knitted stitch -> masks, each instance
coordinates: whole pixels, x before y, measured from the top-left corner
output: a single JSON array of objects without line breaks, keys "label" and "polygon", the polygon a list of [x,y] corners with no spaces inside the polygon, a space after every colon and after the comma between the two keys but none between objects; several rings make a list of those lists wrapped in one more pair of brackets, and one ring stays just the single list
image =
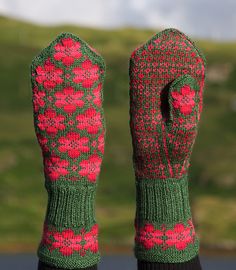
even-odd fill
[{"label": "knitted stitch", "polygon": [[48,194],[48,202],[42,239],[38,251],[40,261],[57,268],[73,269],[86,268],[97,264],[100,259],[98,248],[98,226],[95,219],[94,204],[97,180],[99,174],[104,151],[104,140],[105,128],[104,115],[102,107],[102,90],[105,73],[105,66],[103,58],[81,39],[69,33],[64,33],[59,36],[33,60],[31,68],[31,76],[33,96],[34,122],[37,138],[42,151],[44,166],[45,184]]},{"label": "knitted stitch", "polygon": [[177,30],[173,29],[168,29],[154,36],[145,44],[134,51],[130,60],[130,124],[133,147],[133,157],[136,180],[136,212],[135,225],[136,229],[135,246],[135,255],[140,260],[150,262],[175,263],[185,262],[195,257],[198,253],[199,242],[194,229],[188,197],[188,175],[189,161],[195,139],[202,106],[202,97],[205,75],[205,60],[200,52],[189,38]]},{"label": "knitted stitch", "polygon": [[[48,265],[40,261],[39,260],[38,266],[38,270],[65,270],[65,268],[59,268],[51,266]],[[87,268],[81,268],[77,270],[97,270],[97,265],[93,265],[95,266],[85,267]]]}]

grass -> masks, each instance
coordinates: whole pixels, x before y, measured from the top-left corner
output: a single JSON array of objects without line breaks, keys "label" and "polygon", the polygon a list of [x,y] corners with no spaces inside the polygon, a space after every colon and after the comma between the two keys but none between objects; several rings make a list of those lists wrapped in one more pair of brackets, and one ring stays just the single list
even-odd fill
[{"label": "grass", "polygon": [[[236,213],[235,199],[230,198],[226,198],[222,199],[215,196],[202,196],[200,201],[198,200],[195,206],[198,210],[196,213],[196,219],[198,220],[199,228],[199,233],[202,239],[205,239],[205,241],[212,245],[216,244],[215,236],[217,236],[217,244],[222,242],[223,243],[231,243],[236,236],[235,226],[236,224],[231,221],[235,219]],[[224,214],[220,215],[218,214],[219,212]],[[219,224],[216,227],[215,224]]]},{"label": "grass", "polygon": [[[128,97],[128,63],[129,57],[134,48],[144,42],[156,32],[151,30],[125,29],[104,31],[70,26],[50,27],[40,27],[0,17],[0,77],[2,89],[0,103],[0,121],[1,125],[0,138],[0,234],[1,240],[0,251],[35,251],[40,238],[46,205],[46,193],[43,187],[43,179],[41,154],[34,135],[29,74],[29,68],[32,58],[44,47],[61,32],[68,31],[78,35],[99,51],[106,58],[107,70],[104,94],[105,99],[104,103],[107,127],[106,149],[97,196],[97,216],[101,231],[101,245],[106,250],[115,248],[121,251],[131,251],[133,239],[133,220],[135,208],[135,193],[134,178],[132,166],[132,150],[128,122],[129,118],[128,111],[129,102]],[[210,246],[221,243],[236,243],[236,215],[235,211],[236,199],[236,168],[235,164],[236,156],[236,128],[234,103],[236,99],[235,85],[236,81],[236,43],[219,43],[204,41],[197,41],[197,45],[202,48],[207,58],[209,74],[217,67],[221,72],[221,66],[230,65],[230,72],[220,81],[216,78],[207,80],[205,91],[205,102],[199,133],[192,157],[191,180],[190,184],[192,204],[202,243]]]}]

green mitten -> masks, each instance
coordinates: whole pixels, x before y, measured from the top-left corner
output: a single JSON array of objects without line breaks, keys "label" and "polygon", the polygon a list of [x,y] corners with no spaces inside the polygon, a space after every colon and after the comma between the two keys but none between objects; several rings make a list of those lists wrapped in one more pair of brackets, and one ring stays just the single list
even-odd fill
[{"label": "green mitten", "polygon": [[54,267],[70,269],[86,268],[97,264],[100,258],[98,247],[98,226],[95,219],[94,204],[96,188],[104,151],[104,140],[105,126],[102,105],[102,90],[105,72],[105,66],[103,58],[99,55],[81,39],[69,33],[64,33],[59,36],[32,61],[31,73],[33,96],[34,118],[35,129],[38,141],[42,150],[44,164],[45,184],[48,194],[48,203],[42,239],[38,251],[40,261]]},{"label": "green mitten", "polygon": [[189,203],[188,192],[188,175],[189,161],[196,136],[198,123],[202,106],[202,98],[205,73],[205,61],[198,49],[183,33],[173,29],[168,29],[156,35],[145,44],[133,52],[130,61],[130,123],[133,146],[133,157],[136,180],[137,194],[135,250],[136,257],[140,260],[151,262],[176,263],[187,261],[195,257],[198,253],[199,242],[194,229]]}]

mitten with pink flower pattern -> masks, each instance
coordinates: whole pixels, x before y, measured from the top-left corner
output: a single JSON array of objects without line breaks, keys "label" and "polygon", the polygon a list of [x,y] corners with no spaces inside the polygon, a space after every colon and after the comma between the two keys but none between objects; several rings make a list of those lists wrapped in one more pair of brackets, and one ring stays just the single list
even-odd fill
[{"label": "mitten with pink flower pattern", "polygon": [[[152,270],[157,269],[201,269],[198,259],[199,242],[194,229],[188,195],[188,171],[190,157],[196,136],[198,124],[202,107],[202,98],[205,75],[205,59],[190,39],[182,33],[174,29],[168,29],[152,37],[148,42],[134,51],[130,60],[130,123],[133,146],[133,156],[137,193],[137,203],[135,224],[136,228],[135,247],[135,254],[138,260],[139,270],[144,269]],[[181,267],[178,263],[185,263],[189,262]]]},{"label": "mitten with pink flower pattern", "polygon": [[32,61],[31,74],[33,97],[34,121],[37,138],[42,151],[44,165],[45,185],[48,195],[48,202],[42,239],[38,251],[40,265],[47,265],[47,270],[51,267],[69,269],[95,269],[100,257],[98,249],[98,226],[95,219],[94,204],[96,188],[104,151],[104,143],[105,125],[102,104],[102,91],[105,72],[105,66],[103,58],[81,39],[69,33],[64,33],[59,36]]}]

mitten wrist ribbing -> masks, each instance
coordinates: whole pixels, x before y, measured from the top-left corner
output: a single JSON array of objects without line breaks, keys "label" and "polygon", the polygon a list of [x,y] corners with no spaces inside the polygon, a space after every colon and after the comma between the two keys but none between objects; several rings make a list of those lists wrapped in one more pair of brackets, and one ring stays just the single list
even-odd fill
[{"label": "mitten wrist ribbing", "polygon": [[62,227],[66,224],[75,224],[87,225],[91,226],[95,224],[95,213],[94,206],[96,189],[96,185],[87,185],[67,186],[59,185],[52,183],[48,186],[46,182],[46,187],[48,194],[48,202],[46,218],[46,224],[58,224],[56,225]]}]

